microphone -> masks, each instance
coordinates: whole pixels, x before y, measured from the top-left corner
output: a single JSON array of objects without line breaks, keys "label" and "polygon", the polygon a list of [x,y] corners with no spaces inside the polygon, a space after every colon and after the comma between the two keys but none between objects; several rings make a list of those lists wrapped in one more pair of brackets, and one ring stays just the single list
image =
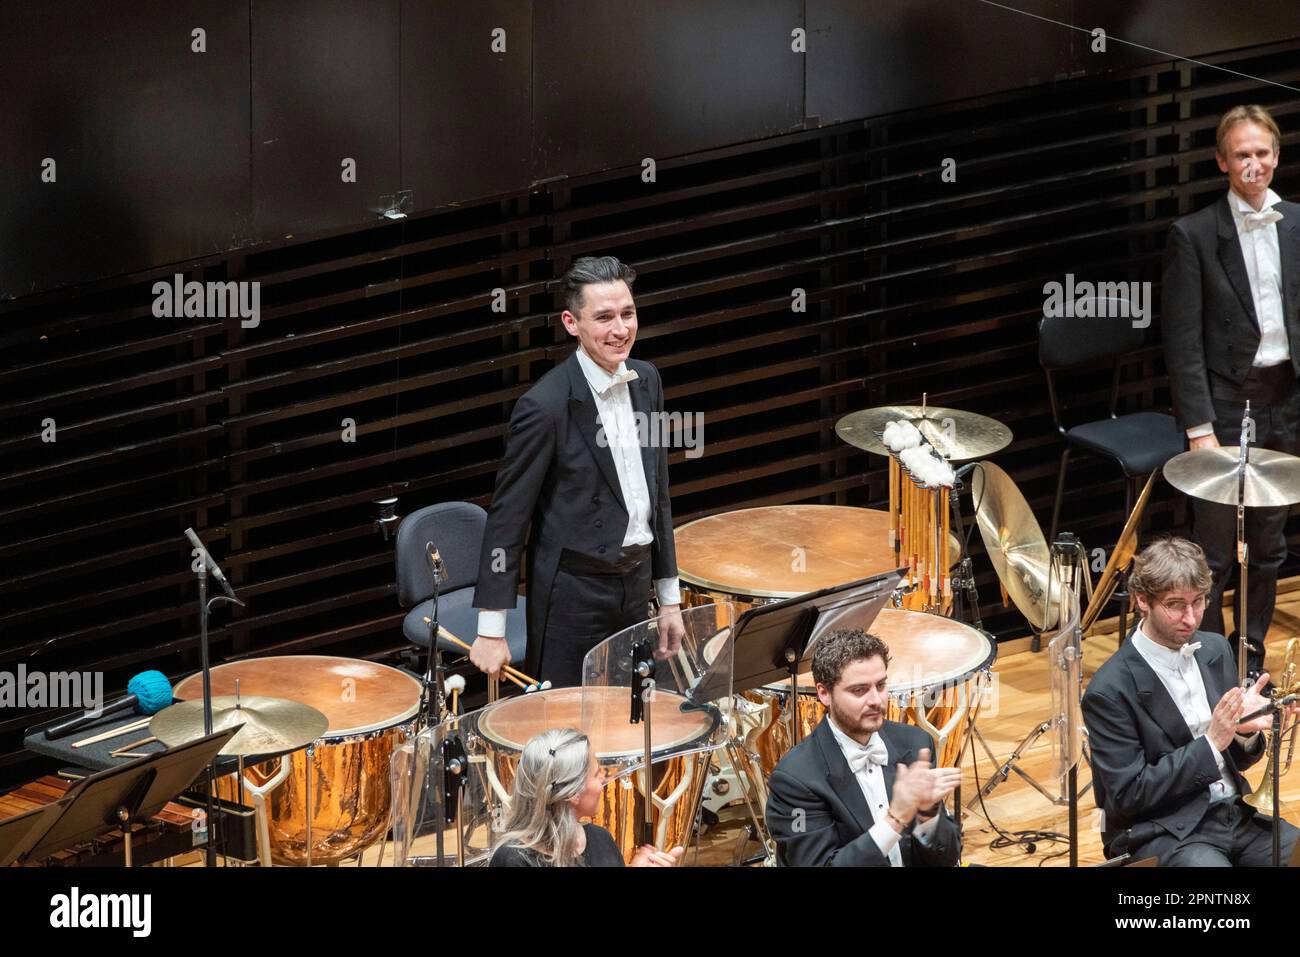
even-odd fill
[{"label": "microphone", "polygon": [[145,715],[151,715],[173,704],[172,686],[164,674],[158,671],[152,670],[140,673],[131,678],[127,686],[128,694],[102,707],[65,720],[45,729],[44,733],[47,740],[54,740],[71,734],[106,717],[132,708]]},{"label": "microphone", "polygon": [[211,557],[203,543],[192,528],[187,528],[184,533],[194,548],[199,549],[208,570],[221,587],[227,598],[238,601],[232,588],[229,584],[217,563]]},{"label": "microphone", "polygon": [[432,572],[435,578],[435,582],[440,584],[446,582],[448,577],[445,565],[435,544],[431,541],[426,543],[426,548]]},{"label": "microphone", "polygon": [[1289,706],[1300,700],[1300,695],[1292,694],[1276,700],[1271,700],[1262,707],[1253,712],[1237,720],[1239,725],[1273,713],[1278,710]]}]

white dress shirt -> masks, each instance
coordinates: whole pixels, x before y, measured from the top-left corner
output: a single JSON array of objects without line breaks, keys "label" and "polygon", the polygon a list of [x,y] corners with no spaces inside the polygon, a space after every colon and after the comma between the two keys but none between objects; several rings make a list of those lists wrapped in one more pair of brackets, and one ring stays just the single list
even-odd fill
[{"label": "white dress shirt", "polygon": [[[1212,753],[1220,774],[1220,779],[1209,786],[1211,803],[1237,796],[1237,786],[1222,754],[1204,735],[1211,722],[1213,707],[1209,701],[1200,668],[1195,659],[1161,645],[1146,636],[1139,625],[1132,635],[1134,647],[1152,669],[1170,695],[1195,739],[1204,738]],[[1254,738],[1253,734],[1248,736],[1236,735],[1238,741],[1246,746]]]},{"label": "white dress shirt", "polygon": [[[1260,332],[1260,342],[1251,365],[1258,368],[1274,366],[1290,360],[1288,336],[1284,317],[1281,278],[1280,250],[1276,222],[1261,222],[1253,207],[1233,191],[1229,191],[1228,198],[1249,281],[1254,309]],[[1213,434],[1213,423],[1205,423],[1186,430],[1190,439]],[[1271,188],[1267,193],[1260,213],[1269,213],[1280,198]]]},{"label": "white dress shirt", "polygon": [[[628,381],[637,377],[635,372],[629,373],[625,362],[620,362],[614,377],[604,370],[579,347],[576,352],[577,360],[592,392],[597,410],[597,421],[604,434],[603,442],[609,449],[613,459],[621,493],[629,515],[628,524],[622,544],[628,546],[650,544],[655,540],[650,525],[652,509],[640,452],[642,436],[638,429],[631,402]],[[504,637],[506,630],[506,611],[482,608],[478,621],[478,634],[487,637]],[[681,604],[679,581],[676,577],[654,580],[656,595],[661,606]],[[656,435],[656,430],[647,422],[646,437]]]},{"label": "white dress shirt", "polygon": [[[891,867],[904,867],[901,851],[898,845],[901,835],[889,822],[887,816],[890,800],[883,773],[884,763],[887,759],[884,742],[878,734],[873,734],[866,745],[862,745],[839,729],[829,714],[826,720],[851,770],[858,768],[855,775],[872,815],[873,823],[868,832],[882,854],[888,857]],[[917,824],[913,829],[913,838],[928,846],[940,818],[937,813],[927,821]],[[867,753],[875,749],[881,755],[879,762],[865,759]]]}]

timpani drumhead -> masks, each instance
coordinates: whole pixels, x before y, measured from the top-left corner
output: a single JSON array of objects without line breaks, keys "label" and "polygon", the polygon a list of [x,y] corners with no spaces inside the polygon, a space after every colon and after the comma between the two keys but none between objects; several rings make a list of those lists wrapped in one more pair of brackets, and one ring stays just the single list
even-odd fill
[{"label": "timpani drumhead", "polygon": [[[259,658],[226,663],[211,668],[212,695],[234,695],[236,678],[241,696],[257,695],[298,701],[322,711],[330,722],[324,739],[336,738],[382,730],[407,721],[418,713],[421,690],[420,681],[404,671],[371,661],[332,656],[289,655]],[[173,689],[175,697],[183,700],[202,699],[202,676],[200,672],[185,679]]]},{"label": "timpani drumhead", "polygon": [[[547,729],[582,729],[584,693],[587,697],[589,712],[598,715],[598,726],[587,731],[600,764],[644,753],[644,724],[629,724],[631,688],[622,687],[549,689],[504,700],[483,710],[478,720],[478,733],[495,744],[512,751],[521,751],[531,738]],[[655,740],[653,754],[667,754],[687,750],[712,734],[720,719],[713,710],[680,710],[685,697],[658,689],[651,698],[652,733]]]},{"label": "timpani drumhead", "polygon": [[[786,505],[745,509],[708,516],[678,527],[674,532],[679,579],[686,585],[710,592],[760,598],[788,598],[898,569],[889,540],[889,517],[886,511],[854,507],[819,505]],[[951,534],[951,555],[960,554],[959,540]]]},{"label": "timpani drumhead", "polygon": [[[899,695],[920,689],[949,686],[991,666],[996,657],[996,644],[985,634],[962,622],[929,613],[890,608],[882,609],[867,631],[883,640],[889,648],[890,657],[888,690],[891,695]],[[799,675],[799,689],[812,692],[815,685],[810,670]],[[773,682],[765,687],[776,690],[788,689],[787,682]]]}]

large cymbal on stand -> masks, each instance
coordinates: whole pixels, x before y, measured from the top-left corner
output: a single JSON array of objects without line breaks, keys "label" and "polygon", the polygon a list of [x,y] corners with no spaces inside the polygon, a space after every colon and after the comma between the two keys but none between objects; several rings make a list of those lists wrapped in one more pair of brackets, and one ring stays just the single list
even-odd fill
[{"label": "large cymbal on stand", "polygon": [[878,437],[889,421],[905,420],[911,422],[928,442],[950,462],[970,460],[990,455],[1006,447],[1012,440],[1011,430],[997,420],[975,413],[950,408],[914,405],[901,405],[870,408],[847,414],[836,423],[836,433],[842,440],[855,447],[881,455],[890,454]]},{"label": "large cymbal on stand", "polygon": [[1037,630],[1042,631],[1055,627],[1059,610],[1059,581],[1052,586],[1053,606],[1046,608],[1050,550],[1039,525],[1023,495],[1007,473],[993,463],[983,461],[973,472],[971,478],[972,495],[977,506],[976,520],[992,565],[1011,600]]},{"label": "large cymbal on stand", "polygon": [[[1164,478],[1176,488],[1195,498],[1227,505],[1236,505],[1238,501],[1239,477],[1238,473],[1239,449],[1236,445],[1202,449],[1185,452],[1169,460],[1163,468]],[[1246,468],[1244,506],[1249,507],[1285,506],[1300,502],[1300,458],[1286,453],[1251,447]]]},{"label": "large cymbal on stand", "polygon": [[[327,717],[317,709],[296,701],[260,696],[239,696],[212,697],[213,731],[243,724],[242,728],[219,752],[224,756],[276,755],[299,749],[324,735],[329,725]],[[198,699],[178,703],[159,711],[150,722],[150,732],[170,748],[204,737],[203,701]]]},{"label": "large cymbal on stand", "polygon": [[[1092,597],[1082,616],[1081,633],[1086,637],[1104,607],[1109,601],[1117,587],[1120,574],[1127,570],[1137,551],[1139,525],[1159,472],[1154,470],[1150,475],[1131,512],[1093,592]],[[1084,568],[1084,574],[1088,574],[1088,570]]]}]

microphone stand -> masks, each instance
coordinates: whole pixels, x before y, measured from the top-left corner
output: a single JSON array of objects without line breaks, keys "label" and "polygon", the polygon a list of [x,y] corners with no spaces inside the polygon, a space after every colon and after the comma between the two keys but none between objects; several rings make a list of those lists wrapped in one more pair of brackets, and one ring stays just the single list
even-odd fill
[{"label": "microphone stand", "polygon": [[1238,491],[1236,507],[1236,539],[1239,568],[1239,619],[1236,623],[1239,638],[1238,657],[1238,686],[1244,686],[1246,677],[1246,665],[1248,642],[1247,632],[1248,628],[1247,604],[1248,596],[1248,547],[1245,536],[1245,490],[1246,468],[1249,463],[1248,428],[1251,421],[1249,400],[1247,400],[1243,417],[1239,445],[1238,468]]},{"label": "microphone stand", "polygon": [[1281,866],[1280,823],[1280,751],[1283,723],[1283,710],[1275,704],[1269,746],[1272,777],[1272,794],[1273,810],[1271,826],[1272,864],[1275,869]]},{"label": "microphone stand", "polygon": [[[205,736],[213,735],[213,721],[209,642],[209,618],[212,605],[218,602],[228,602],[243,607],[244,603],[233,596],[233,591],[228,595],[218,595],[208,599],[208,564],[212,561],[202,543],[195,546],[202,552],[197,572],[199,601],[200,647],[203,699],[203,708]],[[206,768],[206,814],[207,836],[205,852],[205,867],[216,867],[216,845],[217,823],[214,806],[216,754],[213,755]],[[197,541],[197,537],[191,537],[191,543]]]},{"label": "microphone stand", "polygon": [[1264,707],[1238,720],[1238,725],[1272,712],[1272,726],[1268,749],[1267,761],[1271,764],[1271,792],[1273,814],[1271,826],[1272,850],[1272,866],[1276,868],[1281,866],[1280,820],[1280,754],[1283,726],[1283,719],[1286,708],[1300,700],[1300,694],[1291,694],[1276,700],[1272,700]]},{"label": "microphone stand", "polygon": [[445,709],[445,693],[443,681],[443,673],[437,641],[440,629],[439,618],[440,584],[446,577],[445,565],[432,541],[426,543],[426,552],[430,562],[433,591],[433,604],[429,621],[429,634],[430,646],[423,683],[422,711],[426,727],[432,728],[438,724]]},{"label": "microphone stand", "polygon": [[654,691],[654,676],[655,667],[652,643],[648,640],[635,642],[631,650],[631,669],[633,677],[631,701],[630,724],[644,722],[644,765],[643,812],[641,820],[640,839],[642,844],[655,845],[655,825],[653,807],[652,721],[651,716]]}]

